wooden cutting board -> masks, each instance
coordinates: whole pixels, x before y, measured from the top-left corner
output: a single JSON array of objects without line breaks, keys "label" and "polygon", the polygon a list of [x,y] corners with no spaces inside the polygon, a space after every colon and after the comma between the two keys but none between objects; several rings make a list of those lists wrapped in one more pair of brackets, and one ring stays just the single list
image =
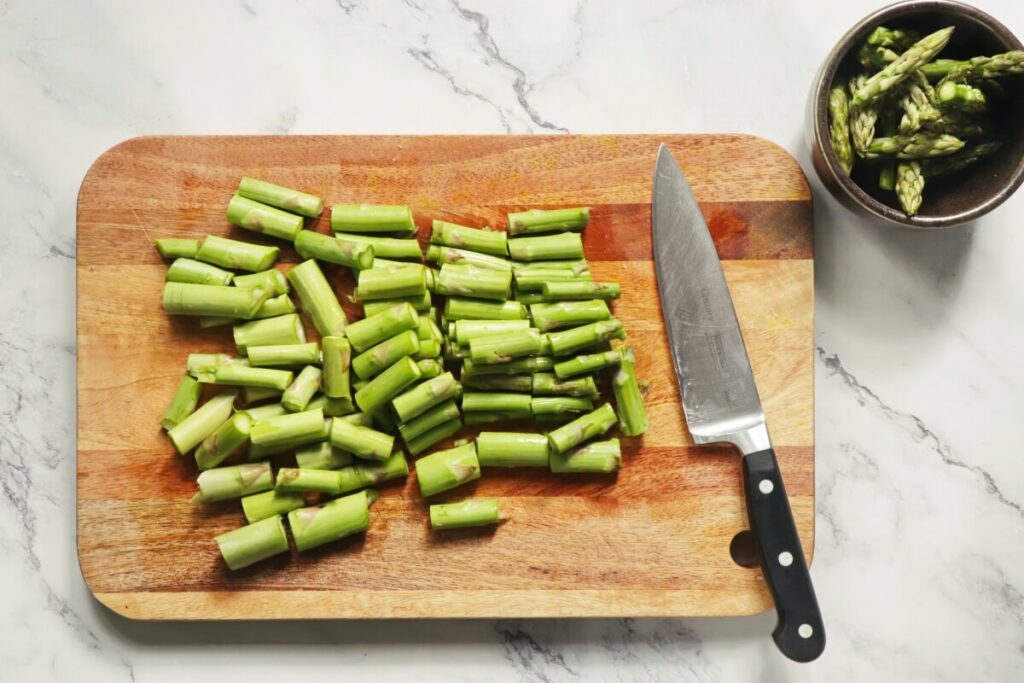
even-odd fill
[{"label": "wooden cutting board", "polygon": [[[741,568],[730,557],[730,541],[747,526],[738,458],[726,448],[693,446],[686,431],[662,322],[652,260],[649,201],[655,153],[660,142],[667,141],[691,183],[714,235],[741,323],[806,554],[812,555],[814,494],[812,215],[809,188],[797,163],[781,148],[763,139],[732,135],[614,136],[154,137],[131,139],[104,153],[87,173],[80,190],[77,215],[78,433],[78,549],[83,576],[96,598],[117,613],[140,619],[746,615],[772,606],[758,568]],[[542,471],[486,471],[481,481],[445,495],[444,501],[471,495],[497,497],[511,520],[495,529],[432,534],[414,478],[381,488],[368,533],[303,554],[277,557],[240,572],[227,571],[212,537],[244,523],[237,501],[203,508],[189,503],[196,473],[192,460],[176,456],[158,424],[191,351],[234,351],[229,328],[201,330],[195,320],[165,316],[160,295],[166,267],[152,246],[155,238],[221,234],[259,242],[259,236],[230,227],[223,218],[227,200],[244,174],[317,193],[328,203],[411,203],[423,240],[434,217],[472,225],[504,226],[506,212],[530,207],[591,206],[585,246],[595,279],[621,281],[624,295],[614,306],[638,352],[638,376],[653,383],[647,399],[652,426],[645,438],[623,440],[624,465],[617,477],[553,475]],[[328,273],[342,294],[353,285],[343,268]],[[280,268],[296,261],[295,251],[285,248]],[[327,211],[314,228],[329,232]]]}]

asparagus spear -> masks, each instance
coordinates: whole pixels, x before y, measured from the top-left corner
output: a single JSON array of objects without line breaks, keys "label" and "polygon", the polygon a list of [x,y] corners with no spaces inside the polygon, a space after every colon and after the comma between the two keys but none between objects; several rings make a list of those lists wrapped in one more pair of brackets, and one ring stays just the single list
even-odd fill
[{"label": "asparagus spear", "polygon": [[284,444],[295,446],[323,440],[324,417],[322,409],[317,409],[273,417],[256,421],[252,426],[250,434],[251,443],[255,446],[272,446]]},{"label": "asparagus spear", "polygon": [[233,403],[237,395],[233,392],[228,392],[214,396],[189,416],[167,431],[167,435],[179,454],[183,455],[198,445],[218,428],[231,416]]},{"label": "asparagus spear", "polygon": [[380,343],[406,330],[414,330],[418,328],[419,322],[419,317],[412,305],[408,303],[402,303],[391,307],[383,312],[353,323],[348,326],[346,335],[353,348],[357,351],[363,352]]},{"label": "asparagus spear", "polygon": [[462,408],[464,412],[489,412],[493,411],[502,412],[509,411],[529,415],[531,397],[520,393],[502,392],[474,392],[464,392],[462,399]]},{"label": "asparagus spear", "polygon": [[967,84],[947,81],[940,84],[936,89],[937,100],[941,106],[972,113],[983,112],[986,108],[986,99],[982,91]]},{"label": "asparagus spear", "polygon": [[185,374],[181,378],[171,402],[165,412],[160,425],[166,430],[173,428],[195,412],[202,390],[201,386],[191,375]]},{"label": "asparagus spear", "polygon": [[922,202],[922,194],[925,182],[921,167],[921,163],[917,161],[900,162],[897,168],[896,192],[904,211],[909,216],[916,215]]},{"label": "asparagus spear", "polygon": [[[833,86],[829,93],[828,108],[830,119],[830,137],[832,146],[842,168],[847,174],[852,170],[854,157],[851,145],[849,101],[846,87],[840,83]],[[548,294],[547,287],[544,294]]]},{"label": "asparagus spear", "polygon": [[422,373],[415,361],[405,356],[389,368],[378,375],[362,388],[355,393],[355,400],[357,404],[364,412],[373,413],[382,408],[405,389],[421,377]]},{"label": "asparagus spear", "polygon": [[[850,103],[850,128],[853,145],[859,154],[863,154],[874,138],[875,128],[879,113],[877,105],[873,103],[858,104]],[[851,79],[849,87],[851,92],[855,92],[867,82],[867,77],[859,74]]]},{"label": "asparagus spear", "polygon": [[253,244],[210,235],[203,240],[195,255],[195,259],[226,268],[256,272],[265,270],[271,267],[278,257],[280,249],[276,247]]},{"label": "asparagus spear", "polygon": [[237,412],[199,445],[194,454],[196,463],[200,471],[206,470],[216,467],[248,441],[252,424],[252,418],[245,412]]},{"label": "asparagus spear", "polygon": [[548,416],[560,417],[571,414],[589,412],[593,410],[593,403],[590,397],[550,396],[534,396],[531,400],[531,413],[534,418]]},{"label": "asparagus spear", "polygon": [[440,530],[486,526],[496,524],[501,520],[497,500],[491,499],[470,499],[456,503],[431,505],[429,509],[430,522],[433,530]]},{"label": "asparagus spear", "polygon": [[951,110],[945,112],[936,120],[923,122],[923,128],[931,132],[948,134],[963,139],[980,136],[986,133],[986,127],[974,118],[961,111]]},{"label": "asparagus spear", "polygon": [[294,378],[294,374],[290,371],[270,368],[256,368],[243,365],[223,365],[216,368],[207,382],[201,377],[200,382],[222,385],[259,387],[283,391],[290,385]]},{"label": "asparagus spear", "polygon": [[304,367],[282,394],[281,404],[290,412],[299,412],[305,410],[307,405],[321,387],[322,379],[322,371],[317,367],[310,365]]},{"label": "asparagus spear", "polygon": [[446,421],[428,430],[417,436],[406,440],[406,447],[410,454],[415,456],[441,441],[457,433],[462,426],[462,422],[457,418]]},{"label": "asparagus spear", "polygon": [[298,294],[304,310],[310,315],[318,332],[322,337],[331,336],[339,336],[345,331],[347,319],[334,293],[315,260],[307,260],[291,269],[288,273],[287,278]]},{"label": "asparagus spear", "polygon": [[338,204],[331,207],[331,228],[337,232],[368,233],[401,233],[412,236],[416,231],[410,207],[402,205]]},{"label": "asparagus spear", "polygon": [[237,194],[232,196],[227,208],[226,216],[229,223],[250,230],[289,241],[293,241],[302,228],[303,222],[301,217],[261,203]]},{"label": "asparagus spear", "polygon": [[396,259],[409,258],[420,259],[423,255],[417,240],[413,239],[396,239],[372,234],[368,235],[344,232],[337,232],[336,237],[340,240],[365,244],[371,248],[374,258],[389,259]]},{"label": "asparagus spear", "polygon": [[160,238],[155,241],[155,245],[161,257],[166,259],[185,258],[194,258],[199,249],[199,240],[178,238]]},{"label": "asparagus spear", "polygon": [[460,413],[454,400],[447,400],[400,425],[399,431],[402,438],[408,445],[409,441],[442,424],[452,420],[458,420]]},{"label": "asparagus spear", "polygon": [[611,319],[611,313],[604,300],[595,299],[587,301],[568,301],[564,302],[535,304],[530,306],[530,313],[534,324],[540,331],[545,332],[564,327],[576,326]]},{"label": "asparagus spear", "polygon": [[470,443],[450,449],[436,452],[417,461],[416,466],[417,477],[421,495],[426,498],[452,489],[480,477],[480,465],[477,457],[475,444]]},{"label": "asparagus spear", "polygon": [[528,317],[526,307],[516,302],[508,301],[501,302],[477,300],[454,297],[449,297],[445,302],[444,316],[451,321],[456,321],[466,319],[493,320],[513,320],[524,319]]},{"label": "asparagus spear", "polygon": [[507,467],[547,467],[549,458],[549,446],[547,437],[541,434],[510,432],[493,432],[483,431],[477,436],[476,445],[478,459],[481,466]]},{"label": "asparagus spear", "polygon": [[578,233],[560,233],[535,237],[520,237],[508,241],[508,253],[513,260],[520,261],[540,261],[556,259],[583,259],[582,239]]},{"label": "asparagus spear", "polygon": [[558,355],[564,355],[605,342],[612,339],[624,339],[626,335],[622,323],[614,318],[607,321],[596,322],[562,331],[549,333],[547,337],[550,341],[552,352]]},{"label": "asparagus spear", "polygon": [[500,270],[479,268],[473,266],[447,263],[442,266],[437,283],[437,293],[449,296],[460,296],[501,301],[505,301],[509,296],[512,279],[511,270],[504,271]]},{"label": "asparagus spear", "polygon": [[618,409],[618,415],[621,431],[626,436],[638,436],[644,434],[649,427],[649,422],[640,388],[635,373],[635,353],[631,347],[621,347],[617,350],[621,356],[620,365],[612,380],[612,387]]},{"label": "asparagus spear", "polygon": [[463,319],[455,321],[452,325],[453,331],[452,338],[462,343],[466,343],[474,337],[498,334],[502,334],[516,330],[522,330],[530,328],[530,321],[523,319],[491,320]]},{"label": "asparagus spear", "polygon": [[925,159],[922,163],[922,173],[927,178],[933,178],[948,175],[959,172],[996,151],[1002,146],[1000,142],[987,142],[969,147],[954,155],[945,157]]},{"label": "asparagus spear", "polygon": [[590,443],[562,454],[552,453],[550,457],[550,470],[554,473],[609,473],[617,471],[621,465],[621,453],[618,439]]},{"label": "asparagus spear", "polygon": [[[620,298],[621,292],[620,284],[613,282],[601,282],[581,281],[577,280],[572,282],[548,282],[543,285],[542,292],[544,300],[549,301],[590,300],[597,299],[608,300]],[[849,132],[847,128],[847,137]]]},{"label": "asparagus spear", "polygon": [[376,430],[336,418],[332,422],[330,432],[330,444],[336,448],[349,452],[360,458],[379,461],[386,461],[392,453],[394,445],[394,437]]},{"label": "asparagus spear", "polygon": [[[323,338],[323,380],[325,396],[329,398],[347,398],[351,396],[349,381],[349,371],[351,360],[351,346],[349,340],[343,337],[329,336]],[[348,328],[349,332],[357,323],[354,323]]]},{"label": "asparagus spear", "polygon": [[307,343],[305,333],[300,317],[296,314],[288,314],[281,316],[253,321],[237,325],[233,329],[233,336],[237,349],[242,353],[247,353],[250,347],[290,345]]},{"label": "asparagus spear", "polygon": [[286,294],[290,291],[289,285],[286,277],[281,271],[274,268],[264,270],[244,275],[235,276],[233,284],[238,287],[262,288],[268,290],[271,296],[275,296]]},{"label": "asparagus spear", "polygon": [[270,518],[275,517],[306,505],[305,498],[301,493],[281,493],[272,489],[240,498],[243,512],[248,522],[253,523]]},{"label": "asparagus spear", "polygon": [[338,498],[322,505],[297,509],[288,513],[288,519],[297,550],[301,552],[342,538],[357,533],[365,531],[369,528],[369,507],[377,498],[377,492],[371,489]]},{"label": "asparagus spear", "polygon": [[220,316],[247,319],[251,319],[269,296],[269,292],[262,289],[243,288],[176,282],[166,282],[163,291],[162,301],[165,312],[171,315],[197,315]]},{"label": "asparagus spear", "polygon": [[438,220],[434,220],[430,240],[432,244],[448,246],[503,257],[508,254],[506,232],[478,229]]},{"label": "asparagus spear", "polygon": [[552,373],[535,373],[532,378],[532,392],[535,396],[556,395],[591,398],[596,397],[598,393],[596,383],[590,375],[580,377],[561,379]]},{"label": "asparagus spear", "polygon": [[294,242],[296,250],[303,258],[323,261],[359,269],[367,269],[372,267],[375,259],[376,253],[370,245],[336,238],[309,230],[302,230],[296,236]]},{"label": "asparagus spear", "polygon": [[542,347],[542,337],[538,330],[531,328],[506,331],[508,332],[475,337],[469,340],[470,356],[474,363],[486,364],[505,363],[520,357],[540,354]]},{"label": "asparagus spear", "polygon": [[462,388],[459,382],[455,380],[454,376],[449,372],[423,382],[394,398],[390,404],[400,422],[407,422],[417,417],[436,405],[460,396]]},{"label": "asparagus spear", "polygon": [[336,469],[353,463],[353,454],[339,449],[333,446],[328,442],[321,442],[304,445],[296,449],[295,456],[297,466],[301,469],[328,470]]},{"label": "asparagus spear", "polygon": [[886,138],[875,138],[866,149],[864,156],[868,158],[875,158],[883,156],[890,156],[900,159],[919,159],[952,154],[963,148],[965,143],[961,140],[951,135],[919,132],[912,135],[898,135]]},{"label": "asparagus spear", "polygon": [[554,359],[548,356],[535,356],[537,357],[519,358],[506,363],[492,364],[478,364],[469,358],[464,359],[462,378],[473,376],[497,374],[508,374],[513,375],[518,374],[552,370],[555,364]]},{"label": "asparagus spear", "polygon": [[1015,50],[1000,54],[989,56],[980,56],[964,61],[943,59],[934,61],[921,67],[922,72],[929,78],[934,80],[944,78],[956,70],[961,78],[976,78],[987,79],[994,78],[1007,74],[1015,74],[1024,73],[1024,51]]},{"label": "asparagus spear", "polygon": [[858,85],[857,89],[852,92],[852,104],[857,107],[870,103],[899,84],[911,73],[930,61],[944,48],[953,32],[954,27],[947,27],[924,37],[909,48],[893,61]]},{"label": "asparagus spear", "polygon": [[209,469],[201,472],[197,479],[199,490],[191,499],[195,502],[205,503],[237,498],[272,488],[273,484],[271,468],[268,463],[247,463],[239,465]]},{"label": "asparagus spear", "polygon": [[373,269],[360,271],[356,293],[357,301],[367,301],[418,296],[422,297],[426,290],[426,269],[421,264],[407,264],[395,269]]},{"label": "asparagus spear", "polygon": [[409,471],[407,462],[404,456],[400,451],[396,450],[385,462],[366,463],[362,462],[337,470],[341,477],[340,493],[346,493],[377,484],[406,477]]},{"label": "asparagus spear", "polygon": [[403,297],[392,299],[382,299],[363,302],[364,314],[366,318],[374,317],[387,310],[397,305],[407,303],[413,307],[419,314],[426,314],[432,309],[432,301],[430,291],[424,291],[423,294],[411,297]]},{"label": "asparagus spear", "polygon": [[239,184],[237,192],[243,197],[287,211],[311,218],[316,218],[322,213],[324,206],[323,202],[320,198],[303,192],[249,177],[243,177]]},{"label": "asparagus spear", "polygon": [[548,434],[552,455],[563,453],[594,437],[605,433],[617,423],[616,415],[610,404],[606,403],[592,412],[582,416]]},{"label": "asparagus spear", "polygon": [[583,230],[589,222],[589,207],[581,207],[550,210],[533,209],[508,214],[508,235],[513,236],[525,234],[552,232],[575,231]]},{"label": "asparagus spear", "polygon": [[599,371],[605,368],[618,365],[622,359],[619,352],[615,350],[608,351],[582,355],[555,364],[554,372],[557,377],[562,378]]},{"label": "asparagus spear", "polygon": [[[264,439],[265,443],[257,444],[253,443],[251,431],[250,438],[250,444],[247,454],[247,460],[252,461],[264,460],[270,456],[294,450],[299,447],[312,443],[326,441],[329,435],[331,419],[322,419],[319,431],[315,431],[311,425],[291,423],[285,425],[289,430],[289,434],[284,434],[279,438],[270,437]],[[305,412],[287,414],[281,417],[296,417],[305,413],[322,412],[323,408],[319,407]],[[263,419],[254,423],[254,430],[258,424],[273,422],[282,418],[275,417]]]},{"label": "asparagus spear", "polygon": [[410,356],[418,352],[422,343],[418,338],[415,330],[410,329],[399,333],[393,337],[387,339],[358,355],[352,359],[351,367],[357,376],[363,379],[371,379],[379,374],[403,357]]},{"label": "asparagus spear", "polygon": [[289,550],[288,541],[284,529],[282,516],[273,516],[217,536],[216,539],[221,555],[230,569],[235,570],[241,569],[262,560]]},{"label": "asparagus spear", "polygon": [[866,44],[871,45],[904,50],[920,40],[921,37],[919,32],[914,30],[892,29],[882,26],[877,26],[865,39]]},{"label": "asparagus spear", "polygon": [[[920,129],[924,122],[937,120],[941,117],[941,113],[933,104],[936,94],[926,78],[920,71],[915,71],[904,85],[900,102],[904,112],[899,125],[899,132],[903,134],[912,133]],[[895,131],[886,134],[893,135]]]},{"label": "asparagus spear", "polygon": [[492,269],[502,271],[510,271],[512,267],[511,263],[504,258],[469,250],[430,244],[427,251],[427,259],[438,264],[450,264],[468,265],[483,269]]},{"label": "asparagus spear", "polygon": [[267,345],[247,347],[247,354],[251,367],[279,366],[314,365],[320,363],[321,355],[320,346],[314,342],[292,344]]},{"label": "asparagus spear", "polygon": [[230,284],[234,276],[230,271],[224,270],[216,266],[189,258],[177,258],[166,271],[166,281],[175,282],[225,286]]}]

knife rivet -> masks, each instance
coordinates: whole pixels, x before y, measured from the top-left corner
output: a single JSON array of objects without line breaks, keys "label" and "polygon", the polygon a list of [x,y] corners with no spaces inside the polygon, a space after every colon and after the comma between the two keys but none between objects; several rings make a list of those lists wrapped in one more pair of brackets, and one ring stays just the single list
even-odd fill
[{"label": "knife rivet", "polygon": [[801,624],[798,628],[798,633],[801,638],[806,639],[810,638],[813,634],[814,630],[812,626],[808,624]]},{"label": "knife rivet", "polygon": [[764,479],[759,482],[758,487],[762,494],[770,494],[774,490],[774,486],[771,480]]},{"label": "knife rivet", "polygon": [[793,561],[793,556],[789,551],[785,551],[780,553],[778,557],[778,561],[783,567],[787,567],[791,565]]}]

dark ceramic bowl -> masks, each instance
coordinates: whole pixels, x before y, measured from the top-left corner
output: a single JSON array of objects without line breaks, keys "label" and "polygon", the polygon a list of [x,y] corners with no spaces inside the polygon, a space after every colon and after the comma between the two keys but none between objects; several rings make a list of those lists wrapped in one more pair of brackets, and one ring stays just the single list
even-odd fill
[{"label": "dark ceramic bowl", "polygon": [[857,66],[854,53],[868,33],[878,25],[900,28],[915,28],[926,34],[948,25],[956,26],[953,37],[939,57],[965,58],[1023,49],[1021,42],[1002,24],[977,8],[948,0],[912,0],[885,7],[864,18],[845,34],[827,57],[816,78],[810,97],[808,135],[814,168],[824,184],[839,201],[856,212],[877,217],[902,226],[925,229],[951,227],[975,220],[1004,202],[1024,181],[1024,75],[1001,78],[1009,99],[993,110],[994,135],[1004,144],[997,153],[956,175],[934,179],[925,186],[923,203],[917,216],[907,217],[900,208],[894,194],[877,189],[877,171],[855,162],[852,178],[842,170],[829,142],[827,102],[829,90],[835,77],[847,78]]}]

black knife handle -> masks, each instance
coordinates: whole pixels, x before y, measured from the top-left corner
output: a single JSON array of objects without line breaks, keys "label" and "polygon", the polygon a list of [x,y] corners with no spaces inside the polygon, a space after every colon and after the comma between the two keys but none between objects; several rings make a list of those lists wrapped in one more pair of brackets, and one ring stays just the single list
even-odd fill
[{"label": "black knife handle", "polygon": [[763,572],[776,606],[778,621],[772,637],[781,652],[790,659],[800,662],[810,662],[822,654],[825,644],[825,633],[823,623],[781,475],[773,448],[746,455],[743,459],[744,485],[750,525],[759,547]]}]

